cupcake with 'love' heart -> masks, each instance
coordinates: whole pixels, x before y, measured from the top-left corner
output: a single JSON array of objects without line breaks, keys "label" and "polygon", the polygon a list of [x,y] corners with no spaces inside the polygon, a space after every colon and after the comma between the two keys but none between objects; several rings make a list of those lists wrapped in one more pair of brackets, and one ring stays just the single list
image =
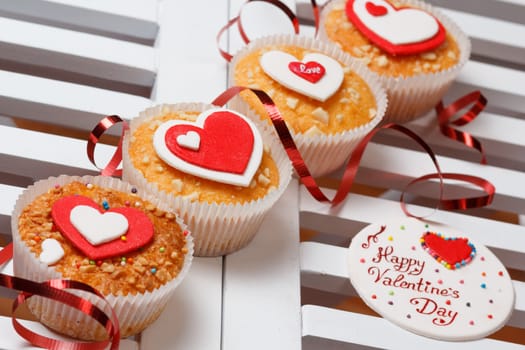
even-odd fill
[{"label": "cupcake with 'love' heart", "polygon": [[[158,317],[188,271],[193,257],[193,241],[184,223],[168,205],[128,184],[115,178],[86,176],[82,177],[61,176],[39,181],[25,190],[16,203],[12,217],[13,247],[13,268],[16,276],[39,282],[55,279],[66,279],[86,283],[98,291],[114,310],[119,322],[121,337],[127,337],[141,332]],[[106,329],[93,319],[77,310],[56,301],[34,296],[26,302],[30,310],[43,324],[63,334],[86,340],[104,340],[107,336]],[[85,298],[104,310],[106,305],[92,294],[79,291],[71,292]]]},{"label": "cupcake with 'love' heart", "polygon": [[257,124],[243,114],[233,110],[202,103],[181,103],[169,105],[161,105],[146,109],[131,121],[129,132],[124,136],[123,159],[123,178],[176,208],[189,227],[195,240],[195,256],[215,256],[227,254],[245,246],[253,239],[265,215],[284,191],[291,177],[291,165],[279,141],[267,126]]},{"label": "cupcake with 'love' heart", "polygon": [[438,103],[470,56],[471,45],[467,36],[452,20],[430,5],[418,0],[336,0],[331,2],[322,10],[318,38],[335,43],[343,50],[361,61],[378,74],[388,94],[389,105],[384,121],[405,122],[420,116],[429,111]]},{"label": "cupcake with 'love' heart", "polygon": [[[271,97],[283,117],[308,168],[314,176],[326,175],[342,166],[361,139],[380,122],[386,110],[387,100],[385,92],[376,76],[362,64],[331,43],[319,41],[312,38],[290,35],[274,35],[255,40],[235,54],[231,62],[230,77],[230,84],[263,90]],[[265,110],[249,91],[243,91],[233,102],[232,106],[241,110],[252,110],[262,119],[267,120]]]}]

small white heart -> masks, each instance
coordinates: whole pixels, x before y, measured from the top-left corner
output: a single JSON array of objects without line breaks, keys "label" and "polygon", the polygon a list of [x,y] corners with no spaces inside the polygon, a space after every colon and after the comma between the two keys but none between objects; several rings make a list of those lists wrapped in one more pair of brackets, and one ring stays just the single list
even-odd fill
[{"label": "small white heart", "polygon": [[82,235],[85,239],[93,245],[99,245],[114,240],[127,232],[128,228],[128,221],[125,216],[119,213],[111,212],[100,213],[98,210],[92,207],[84,205],[78,205],[71,210],[70,216],[70,220],[73,225]]},{"label": "small white heart", "polygon": [[313,83],[297,75],[290,70],[289,65],[292,62],[301,61],[292,55],[282,51],[274,51],[265,52],[260,59],[260,64],[266,74],[282,85],[288,88],[319,101],[323,102],[337,92],[344,78],[344,73],[342,68],[338,61],[328,56],[317,53],[313,53],[305,55],[302,60],[303,63],[310,62],[316,62],[324,67],[325,73],[319,81]]},{"label": "small white heart", "polygon": [[180,135],[176,138],[178,144],[182,147],[190,149],[196,151],[198,151],[200,146],[200,134],[194,131],[188,131],[186,134]]},{"label": "small white heart", "polygon": [[64,251],[62,247],[58,241],[51,238],[47,238],[41,244],[42,253],[39,256],[39,260],[43,263],[48,265],[52,265],[59,261],[64,255]]}]

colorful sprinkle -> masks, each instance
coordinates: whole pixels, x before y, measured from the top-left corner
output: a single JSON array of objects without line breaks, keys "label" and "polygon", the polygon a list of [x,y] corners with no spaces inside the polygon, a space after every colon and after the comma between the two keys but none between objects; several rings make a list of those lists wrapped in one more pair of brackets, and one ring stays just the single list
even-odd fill
[{"label": "colorful sprinkle", "polygon": [[392,296],[394,295],[394,291],[389,291],[389,293],[387,293],[391,296]]},{"label": "colorful sprinkle", "polygon": [[460,280],[459,282],[460,284],[464,284],[464,280]]},{"label": "colorful sprinkle", "polygon": [[126,265],[126,261],[124,260],[123,261],[122,260],[120,264],[122,265],[120,266],[125,266]]},{"label": "colorful sprinkle", "polygon": [[136,192],[137,194],[137,190],[134,186],[131,190],[131,192],[135,194]]},{"label": "colorful sprinkle", "polygon": [[408,314],[405,316],[409,319],[411,319],[411,315],[409,314]]},{"label": "colorful sprinkle", "polygon": [[154,274],[158,271],[157,270],[155,267],[152,267],[150,270],[151,273]]},{"label": "colorful sprinkle", "polygon": [[159,250],[162,254],[163,253],[165,252],[165,248],[164,247],[160,247]]},{"label": "colorful sprinkle", "polygon": [[400,228],[401,230],[405,230],[405,226],[403,225],[401,225]]},{"label": "colorful sprinkle", "polygon": [[467,302],[466,305],[467,307],[471,307],[471,303],[469,302]]},{"label": "colorful sprinkle", "polygon": [[87,189],[93,189],[94,185],[93,187],[93,184],[89,183],[86,185]]},{"label": "colorful sprinkle", "polygon": [[485,261],[485,257],[482,256],[480,259],[481,261]]},{"label": "colorful sprinkle", "polygon": [[135,207],[140,207],[141,205],[142,204],[138,201],[137,200],[134,204]]},{"label": "colorful sprinkle", "polygon": [[90,260],[89,263],[91,265],[95,265],[95,261],[94,260]]},{"label": "colorful sprinkle", "polygon": [[417,249],[415,248],[417,247],[413,246],[410,248],[414,251]]},{"label": "colorful sprinkle", "polygon": [[469,325],[473,326],[474,325],[474,321],[470,321],[469,324]]},{"label": "colorful sprinkle", "polygon": [[109,202],[108,204],[107,200],[104,200],[102,203],[103,208],[106,210],[107,210],[111,207],[109,207]]},{"label": "colorful sprinkle", "polygon": [[104,261],[99,260],[97,262],[96,260],[96,265],[99,266],[101,266],[103,262]]},{"label": "colorful sprinkle", "polygon": [[189,233],[189,231],[185,230],[183,233],[184,236],[187,236]]},{"label": "colorful sprinkle", "polygon": [[129,264],[133,264],[133,258],[130,257],[126,259],[126,262]]},{"label": "colorful sprinkle", "polygon": [[503,271],[499,271],[498,274],[499,276],[503,276],[504,275]]},{"label": "colorful sprinkle", "polygon": [[374,293],[371,297],[373,299],[377,299],[377,297]]},{"label": "colorful sprinkle", "polygon": [[124,235],[123,235],[120,237],[122,241],[127,241],[127,237]]},{"label": "colorful sprinkle", "polygon": [[126,200],[125,202],[125,206],[129,207],[130,206],[130,202]]},{"label": "colorful sprinkle", "polygon": [[388,239],[389,241],[393,241],[393,236],[389,236]]},{"label": "colorful sprinkle", "polygon": [[440,279],[438,280],[437,281],[438,284],[443,284],[443,280]]},{"label": "colorful sprinkle", "polygon": [[54,188],[57,189],[61,188],[60,187],[60,185],[59,184],[55,184]]},{"label": "colorful sprinkle", "polygon": [[435,273],[439,273],[439,269],[435,269],[435,271],[434,269]]},{"label": "colorful sprinkle", "polygon": [[489,319],[493,319],[493,315],[491,314],[489,314],[488,317]]},{"label": "colorful sprinkle", "polygon": [[489,303],[493,304],[494,301],[491,299],[490,298]]},{"label": "colorful sprinkle", "polygon": [[482,277],[486,277],[486,272],[483,272],[481,273]]},{"label": "colorful sprinkle", "polygon": [[446,303],[446,305],[451,305],[451,301],[449,300],[447,300]]},{"label": "colorful sprinkle", "polygon": [[486,289],[487,285],[484,283],[483,283],[479,286],[483,289]]},{"label": "colorful sprinkle", "polygon": [[388,301],[388,302],[389,305],[393,305],[394,304],[393,301]]},{"label": "colorful sprinkle", "polygon": [[361,258],[360,261],[360,263],[364,263],[367,261],[363,258]]}]

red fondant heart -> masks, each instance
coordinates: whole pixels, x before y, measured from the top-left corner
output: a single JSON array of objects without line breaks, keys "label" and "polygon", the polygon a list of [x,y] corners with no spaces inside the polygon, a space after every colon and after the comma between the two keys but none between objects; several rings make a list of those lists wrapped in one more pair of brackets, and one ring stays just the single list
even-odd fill
[{"label": "red fondant heart", "polygon": [[382,16],[386,14],[387,14],[388,11],[386,7],[379,5],[375,5],[375,4],[371,2],[367,2],[366,5],[365,4],[367,10],[371,15],[376,16]]},{"label": "red fondant heart", "polygon": [[[250,160],[254,145],[254,138],[252,130],[246,121],[231,112],[225,111],[217,111],[208,115],[202,128],[194,125],[186,124],[175,125],[168,129],[165,136],[166,145],[170,151],[178,157],[191,164],[208,169],[218,171],[239,174],[243,174]],[[176,138],[181,135],[185,135],[190,131],[195,131],[199,136],[201,140],[197,151],[180,145]]]},{"label": "red fondant heart", "polygon": [[421,243],[422,245],[427,251],[431,255],[438,261],[443,261],[450,265],[449,268],[454,269],[471,261],[475,253],[475,247],[465,238],[446,238],[439,234],[432,232],[427,232],[422,236]]},{"label": "red fondant heart", "polygon": [[103,213],[98,204],[88,197],[74,195],[65,197],[58,200],[53,204],[51,214],[55,225],[59,230],[70,242],[74,246],[89,258],[93,260],[99,260],[122,255],[136,250],[150,242],[153,237],[154,230],[153,225],[149,218],[144,213],[137,209],[129,207],[121,207],[111,208],[106,212],[114,212],[123,215],[128,221],[128,230],[126,234],[126,240],[117,239],[95,246],[89,243],[71,222],[70,217],[71,212],[75,207],[80,205],[89,206]]},{"label": "red fondant heart", "polygon": [[[373,3],[369,1],[361,0],[348,0],[346,4],[346,14],[349,20],[355,25],[357,29],[373,43],[389,54],[394,55],[407,55],[420,53],[434,49],[443,43],[446,38],[446,30],[440,21],[429,13],[409,7],[397,7],[387,0],[377,0]],[[413,21],[402,20],[397,22],[387,19],[398,16],[399,17],[404,15],[403,11],[410,10],[420,11],[425,16],[429,16],[435,20],[438,26],[438,30],[435,35],[424,40],[398,44],[389,40],[383,36],[379,34],[377,28],[370,27],[365,23],[365,19],[361,18],[354,8],[354,3],[358,6],[363,6],[365,13],[372,15],[375,21],[369,22],[374,25],[385,25],[389,23],[399,28],[408,26]],[[410,32],[418,33],[419,27],[409,28]],[[393,30],[389,30],[385,33],[393,33]],[[383,5],[377,3],[383,3]]]},{"label": "red fondant heart", "polygon": [[288,66],[291,72],[312,83],[316,83],[323,77],[325,73],[325,69],[320,63],[312,61],[304,63],[295,61],[296,62],[290,62]]}]

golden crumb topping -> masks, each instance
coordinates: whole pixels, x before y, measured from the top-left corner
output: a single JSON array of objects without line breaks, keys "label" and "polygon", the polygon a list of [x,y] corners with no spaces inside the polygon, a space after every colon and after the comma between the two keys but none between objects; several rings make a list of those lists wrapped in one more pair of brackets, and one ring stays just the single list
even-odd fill
[{"label": "golden crumb topping", "polygon": [[[61,187],[54,188],[39,196],[23,209],[18,221],[19,231],[21,238],[38,259],[42,251],[41,243],[46,239],[52,238],[58,241],[64,250],[64,256],[55,264],[50,267],[62,274],[63,278],[80,281],[90,285],[106,295],[124,295],[142,293],[155,290],[177,276],[182,268],[185,256],[187,252],[185,233],[176,220],[175,214],[158,209],[152,203],[142,200],[134,193],[125,193],[88,184],[73,182]],[[113,208],[131,206],[145,213],[152,223],[154,228],[154,235],[151,242],[131,253],[98,261],[92,261],[85,256],[60,233],[53,221],[51,213],[53,204],[59,199],[71,195],[78,195],[87,197],[100,204],[100,207]]]}]

